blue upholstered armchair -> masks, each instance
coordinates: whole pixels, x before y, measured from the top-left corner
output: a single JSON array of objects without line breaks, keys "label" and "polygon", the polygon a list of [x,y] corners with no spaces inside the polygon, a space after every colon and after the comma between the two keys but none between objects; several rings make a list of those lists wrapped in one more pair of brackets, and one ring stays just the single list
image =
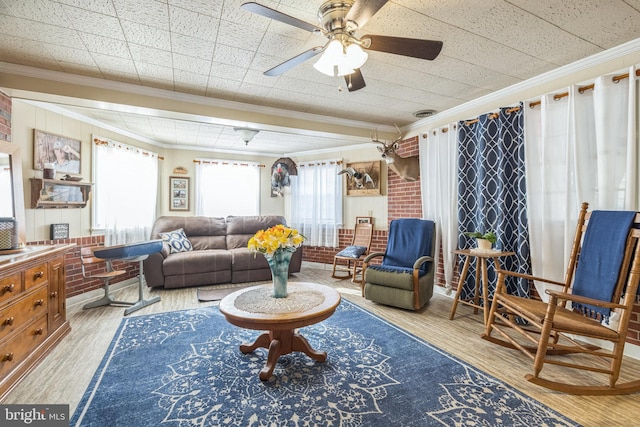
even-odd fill
[{"label": "blue upholstered armchair", "polygon": [[[408,218],[392,220],[390,224],[386,251],[373,253],[366,256],[363,262],[363,282],[362,293],[365,298],[378,303],[411,310],[417,310],[424,306],[433,295],[435,268],[432,255],[435,251],[435,222],[428,220]],[[378,265],[370,265],[370,261],[377,257],[383,257],[382,263]]]}]

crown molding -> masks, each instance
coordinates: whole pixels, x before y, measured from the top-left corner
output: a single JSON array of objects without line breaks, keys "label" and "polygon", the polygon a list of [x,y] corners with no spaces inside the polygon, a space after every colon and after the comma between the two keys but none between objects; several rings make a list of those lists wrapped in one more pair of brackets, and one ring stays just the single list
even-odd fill
[{"label": "crown molding", "polygon": [[[582,72],[610,62],[619,62],[615,69],[624,68],[625,56],[640,54],[640,37],[618,46],[590,56],[523,81],[460,105],[412,123],[403,127],[403,131],[412,131],[428,129],[436,122],[441,124],[448,121],[456,121],[468,118],[469,111],[482,106],[493,105],[492,109],[497,109],[505,106],[504,103],[515,103],[514,97],[553,81],[560,81]],[[524,97],[517,101],[523,101],[531,97]],[[543,96],[542,92],[536,96]],[[511,101],[504,100],[511,97]]]}]

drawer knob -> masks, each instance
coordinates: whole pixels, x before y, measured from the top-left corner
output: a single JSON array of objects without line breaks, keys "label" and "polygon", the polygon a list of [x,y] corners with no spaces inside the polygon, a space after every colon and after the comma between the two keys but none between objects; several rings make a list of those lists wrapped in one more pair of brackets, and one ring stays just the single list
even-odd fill
[{"label": "drawer knob", "polygon": [[39,279],[44,277],[44,272],[42,271],[40,271],[34,274],[34,278]]},{"label": "drawer knob", "polygon": [[8,361],[12,361],[14,356],[14,354],[12,353],[7,353],[3,355],[2,360],[4,362]]},{"label": "drawer knob", "polygon": [[13,325],[14,321],[14,317],[9,317],[4,320],[3,325]]},{"label": "drawer knob", "polygon": [[57,297],[58,296],[58,292],[56,291],[52,292],[51,291],[50,297],[53,299]]},{"label": "drawer knob", "polygon": [[3,288],[5,292],[13,292],[15,287],[16,286],[12,283],[13,284],[5,285],[4,288]]},{"label": "drawer knob", "polygon": [[37,328],[34,332],[35,335],[42,335],[43,333],[43,328]]},{"label": "drawer knob", "polygon": [[44,301],[43,299],[39,299],[35,301],[34,305],[36,306],[40,306],[44,305]]}]

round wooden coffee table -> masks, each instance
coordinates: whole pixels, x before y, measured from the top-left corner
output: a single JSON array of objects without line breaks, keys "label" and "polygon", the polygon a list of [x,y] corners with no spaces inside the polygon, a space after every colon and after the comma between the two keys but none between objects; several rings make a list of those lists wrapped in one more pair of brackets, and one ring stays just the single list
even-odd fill
[{"label": "round wooden coffee table", "polygon": [[259,376],[262,381],[268,380],[274,371],[277,360],[282,355],[297,351],[303,352],[316,361],[323,362],[327,359],[327,352],[314,350],[305,338],[297,332],[296,328],[315,324],[331,316],[341,301],[340,293],[330,287],[313,283],[297,282],[288,284],[288,296],[284,298],[273,298],[273,284],[261,285],[239,290],[223,298],[220,303],[219,309],[231,324],[248,329],[269,331],[262,334],[251,344],[240,344],[240,351],[246,354],[258,348],[268,348],[268,355],[266,365],[260,372]]}]

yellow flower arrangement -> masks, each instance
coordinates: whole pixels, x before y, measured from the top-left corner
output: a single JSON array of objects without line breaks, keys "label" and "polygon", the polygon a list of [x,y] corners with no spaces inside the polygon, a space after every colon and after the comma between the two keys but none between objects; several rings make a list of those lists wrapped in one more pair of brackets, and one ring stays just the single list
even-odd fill
[{"label": "yellow flower arrangement", "polygon": [[263,253],[268,257],[272,257],[276,254],[283,251],[288,251],[292,252],[302,245],[305,237],[296,230],[280,224],[265,230],[259,230],[248,242],[248,247],[250,251]]}]

